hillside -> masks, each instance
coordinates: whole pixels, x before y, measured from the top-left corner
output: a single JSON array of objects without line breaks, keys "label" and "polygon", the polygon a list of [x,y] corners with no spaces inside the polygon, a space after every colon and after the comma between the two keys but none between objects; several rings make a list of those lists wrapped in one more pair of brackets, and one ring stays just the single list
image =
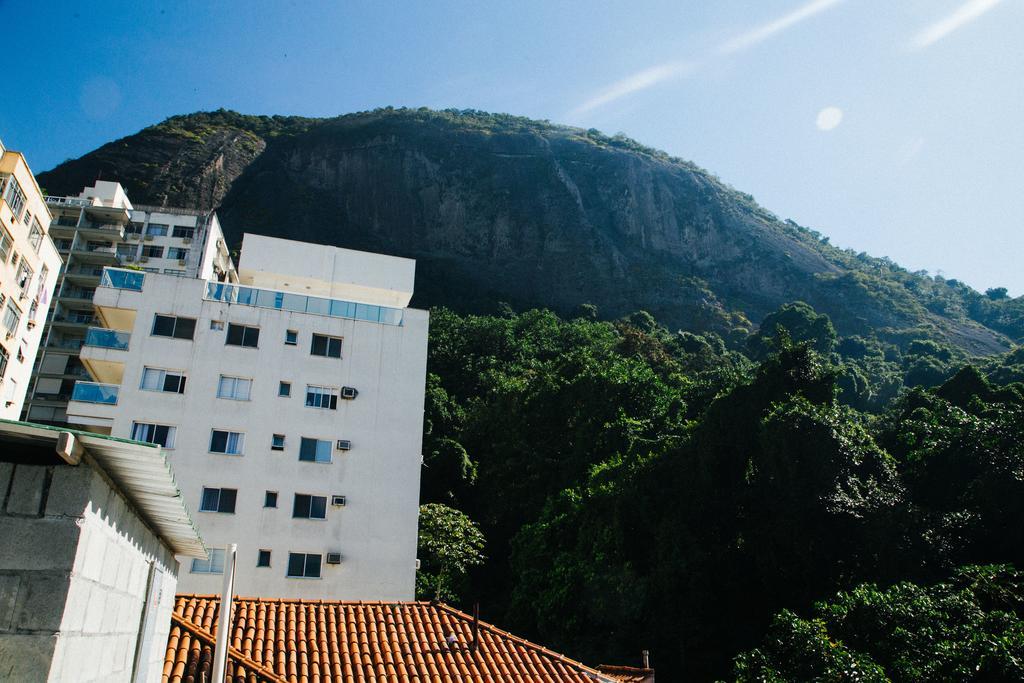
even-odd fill
[{"label": "hillside", "polygon": [[391,108],[324,119],[249,116],[223,111],[174,117],[39,175],[40,184],[52,194],[75,193],[98,177],[121,180],[136,203],[215,207],[233,243],[246,231],[413,257],[418,260],[416,306],[445,305],[461,311],[493,311],[499,301],[520,309],[540,305],[567,314],[586,302],[597,305],[601,318],[611,319],[643,309],[671,329],[712,330],[737,341],[783,303],[801,299],[830,316],[840,335],[875,336],[903,347],[913,339],[929,338],[977,355],[1001,351],[1024,336],[1024,299],[989,298],[957,282],[907,272],[890,261],[831,247],[818,233],[780,219],[702,169],[626,138],[505,115]]}]

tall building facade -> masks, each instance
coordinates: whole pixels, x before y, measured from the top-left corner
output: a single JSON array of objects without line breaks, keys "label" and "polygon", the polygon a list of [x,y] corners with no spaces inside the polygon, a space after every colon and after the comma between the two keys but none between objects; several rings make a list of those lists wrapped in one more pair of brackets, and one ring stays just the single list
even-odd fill
[{"label": "tall building facade", "polygon": [[43,336],[47,307],[60,271],[61,259],[48,233],[51,217],[42,193],[23,155],[18,152],[6,149],[0,143],[0,418],[17,420],[21,413],[30,382],[31,374]]},{"label": "tall building facade", "polygon": [[224,545],[238,543],[235,592],[247,595],[302,598],[406,600],[413,598],[427,344],[428,313],[408,307],[413,291],[415,261],[246,234],[236,284],[107,268],[93,300],[102,329],[85,341],[80,360],[95,382],[79,382],[67,410],[69,421],[120,437],[153,442],[164,447],[211,553],[209,560],[194,560],[180,573],[179,590],[211,594],[221,589]]},{"label": "tall building facade", "polygon": [[162,207],[133,206],[121,185],[110,181],[97,181],[94,186],[85,188],[77,197],[46,197],[46,203],[52,216],[49,231],[66,265],[60,276],[45,333],[43,350],[37,363],[31,391],[23,414],[25,419],[36,423],[66,424],[66,407],[77,379],[88,379],[87,371],[78,358],[78,353],[95,323],[91,299],[105,266],[139,268],[145,271],[182,277],[231,280],[235,278],[234,268],[215,213],[194,210]]}]

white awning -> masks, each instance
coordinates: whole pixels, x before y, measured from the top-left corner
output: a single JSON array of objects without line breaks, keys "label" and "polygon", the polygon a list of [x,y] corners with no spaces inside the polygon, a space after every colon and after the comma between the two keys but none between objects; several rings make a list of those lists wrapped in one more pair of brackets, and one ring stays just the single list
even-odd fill
[{"label": "white awning", "polygon": [[114,482],[139,513],[143,520],[168,546],[175,554],[203,558],[207,557],[207,550],[174,479],[173,471],[159,445],[66,428],[0,419],[0,438],[5,436],[20,440],[51,444],[56,452],[61,433],[70,433],[102,471]]}]

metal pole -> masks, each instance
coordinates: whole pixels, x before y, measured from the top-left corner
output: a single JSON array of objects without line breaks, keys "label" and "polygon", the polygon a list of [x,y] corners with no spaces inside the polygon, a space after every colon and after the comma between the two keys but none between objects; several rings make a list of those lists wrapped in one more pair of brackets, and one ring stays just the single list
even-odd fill
[{"label": "metal pole", "polygon": [[224,578],[219,613],[211,683],[223,683],[225,678],[227,661],[228,639],[231,628],[231,622],[233,603],[233,592],[235,561],[237,549],[237,544],[230,544],[227,548],[225,559]]}]

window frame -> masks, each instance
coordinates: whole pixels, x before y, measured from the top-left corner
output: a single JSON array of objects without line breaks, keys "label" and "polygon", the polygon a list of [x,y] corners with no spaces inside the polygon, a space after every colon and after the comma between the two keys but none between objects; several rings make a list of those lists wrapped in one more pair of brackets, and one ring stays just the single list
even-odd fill
[{"label": "window frame", "polygon": [[292,346],[298,346],[298,331],[291,329],[286,329],[285,342],[284,340],[285,345]]},{"label": "window frame", "polygon": [[[139,390],[144,391],[158,393],[170,393],[180,395],[184,395],[187,382],[187,376],[184,371],[144,366],[140,379]],[[146,388],[146,378],[148,372],[159,373],[159,389],[150,388]],[[175,376],[178,381],[178,386],[176,390],[171,390],[167,389],[167,384],[168,378],[174,378]]]},{"label": "window frame", "polygon": [[[286,569],[286,578],[314,580],[322,579],[323,575],[322,569],[323,563],[323,553],[316,553],[294,552],[289,551]],[[292,574],[293,557],[302,556],[303,569],[301,574]],[[309,567],[310,559],[316,557],[316,574],[312,576],[309,573]]]},{"label": "window frame", "polygon": [[[307,384],[306,388],[305,407],[309,407],[322,410],[337,410],[338,402],[340,398],[340,388],[318,385],[311,385]],[[323,397],[327,398],[326,402]]]},{"label": "window frame", "polygon": [[[223,514],[236,514],[238,489],[218,487],[209,487],[203,486],[201,494],[199,512],[209,512]],[[212,507],[207,505],[208,493],[212,495],[215,491],[216,498]],[[225,492],[232,492],[229,496],[225,497]]]},{"label": "window frame", "polygon": [[[310,355],[331,358],[342,358],[343,337],[328,335],[317,333],[311,334],[311,346]],[[337,354],[331,353],[332,342],[337,342]],[[323,353],[317,352],[317,344],[321,340],[323,344]]]},{"label": "window frame", "polygon": [[[212,428],[209,444],[209,453],[237,456],[244,456],[245,433],[222,429]],[[215,440],[218,434],[224,434],[224,451],[214,450]],[[232,451],[226,449],[230,448],[232,441],[232,437],[236,437],[234,440],[235,446],[238,450]]]},{"label": "window frame", "polygon": [[[320,496],[313,494],[299,493],[297,492],[293,494],[293,504],[292,519],[303,519],[315,521],[326,521],[327,517],[327,504],[328,500],[327,496]],[[323,516],[313,516],[315,501],[322,501]],[[305,514],[300,514],[300,499],[306,499]]]},{"label": "window frame", "polygon": [[[256,568],[271,568],[272,553],[272,549],[264,549],[258,549]],[[265,564],[263,561],[265,557]]]},{"label": "window frame", "polygon": [[[277,509],[279,500],[279,492],[275,491],[265,490],[265,495],[263,508],[267,509]],[[273,505],[269,504],[272,499]]]},{"label": "window frame", "polygon": [[284,381],[279,381],[278,397],[290,398],[292,394],[291,395],[292,382]]},{"label": "window frame", "polygon": [[[198,319],[185,316],[180,316],[172,314],[163,314],[155,313],[153,322],[151,328],[150,336],[155,336],[170,339],[176,339],[194,341],[196,325]],[[173,319],[174,321],[171,331],[169,335],[157,332],[157,323],[160,318],[167,319]],[[191,322],[191,334],[188,336],[182,336],[178,334],[179,324],[182,320]]]},{"label": "window frame", "polygon": [[[252,394],[253,378],[248,378],[221,374],[219,377],[216,396],[218,398],[237,401],[251,401]],[[222,393],[222,389],[226,381],[230,381],[233,390],[230,395]],[[237,389],[243,383],[247,383],[247,389],[243,398],[237,395]]]},{"label": "window frame", "polygon": [[[300,462],[308,462],[322,464],[331,464],[333,461],[333,442],[329,440],[318,439],[311,437],[300,437],[300,446],[298,458]],[[313,443],[313,458],[304,457],[304,453],[308,450],[305,445],[311,442]],[[326,460],[321,458],[320,448],[322,444],[326,444]]]},{"label": "window frame", "polygon": [[[173,450],[176,436],[176,426],[164,424],[132,421],[131,440],[139,441],[159,445],[163,448]],[[166,429],[167,443],[162,443],[144,438],[139,438],[136,431],[140,428],[152,428],[153,433],[162,428]]]},{"label": "window frame", "polygon": [[[260,327],[238,323],[233,323],[229,322],[227,326],[227,331],[225,339],[225,345],[236,346],[242,348],[259,348],[259,343]],[[236,343],[232,341],[232,335],[233,329],[241,328],[241,336],[240,343]],[[250,340],[249,335],[255,330],[255,340]],[[247,341],[252,341],[255,343],[247,343]]]},{"label": "window frame", "polygon": [[276,434],[272,434],[271,451],[284,451],[286,446],[286,434]]},{"label": "window frame", "polygon": [[[209,555],[207,559],[197,558],[193,558],[189,573],[200,574],[218,574],[222,575],[224,573],[225,553],[224,549],[212,548],[208,551]],[[220,571],[215,571],[216,563],[219,558]],[[201,567],[204,563],[208,569],[197,569],[197,566]]]}]

